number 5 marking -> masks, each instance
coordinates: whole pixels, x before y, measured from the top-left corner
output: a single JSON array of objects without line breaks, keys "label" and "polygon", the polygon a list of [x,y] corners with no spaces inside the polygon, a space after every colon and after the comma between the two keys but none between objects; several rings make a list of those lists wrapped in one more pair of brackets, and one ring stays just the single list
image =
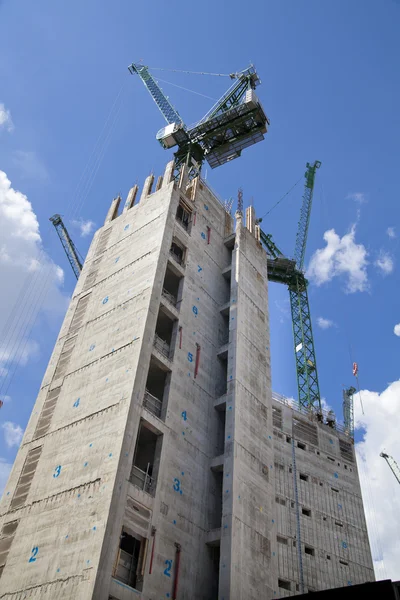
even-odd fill
[{"label": "number 5 marking", "polygon": [[32,548],[31,553],[32,553],[30,558],[28,562],[30,562],[31,563],[36,561],[36,557],[38,553],[38,547],[36,546]]},{"label": "number 5 marking", "polygon": [[165,563],[167,566],[164,571],[164,575],[168,576],[166,577],[171,577],[170,570],[171,572],[172,562],[174,561],[170,560],[165,560]]}]

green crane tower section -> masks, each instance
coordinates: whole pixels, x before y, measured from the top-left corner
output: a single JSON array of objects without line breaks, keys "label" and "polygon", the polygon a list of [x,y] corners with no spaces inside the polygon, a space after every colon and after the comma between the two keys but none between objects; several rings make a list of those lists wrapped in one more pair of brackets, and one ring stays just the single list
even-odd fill
[{"label": "green crane tower section", "polygon": [[294,259],[286,258],[273,241],[271,234],[267,234],[260,230],[260,239],[266,248],[269,255],[268,262],[268,276],[271,281],[287,284],[289,290],[294,342],[296,368],[298,391],[298,399],[300,407],[321,412],[321,405],[315,351],[307,287],[308,283],[303,271],[307,238],[311,212],[315,177],[316,171],[321,165],[321,161],[316,161],[312,164],[307,163],[307,169],[305,175],[305,184],[294,255]]}]

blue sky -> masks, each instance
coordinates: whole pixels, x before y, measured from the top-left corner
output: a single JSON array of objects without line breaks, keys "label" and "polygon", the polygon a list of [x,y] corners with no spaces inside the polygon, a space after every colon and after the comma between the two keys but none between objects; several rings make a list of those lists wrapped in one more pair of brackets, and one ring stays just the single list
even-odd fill
[{"label": "blue sky", "polygon": [[[306,263],[311,263],[309,292],[322,397],[341,415],[341,386],[352,384],[351,360],[359,362],[361,388],[365,391],[369,416],[358,422],[362,427],[358,439],[370,436],[368,468],[380,470],[379,488],[398,492],[382,459],[373,462],[385,443],[387,416],[400,414],[400,392],[391,384],[399,379],[399,338],[393,331],[399,321],[399,193],[400,83],[398,73],[400,50],[400,2],[393,0],[297,0],[255,1],[246,9],[236,0],[227,7],[207,0],[196,6],[181,1],[134,3],[123,0],[115,4],[73,1],[63,5],[48,1],[0,1],[0,169],[7,174],[9,184],[3,182],[3,191],[20,190],[32,205],[16,197],[25,218],[20,249],[8,228],[0,242],[3,289],[11,289],[0,302],[3,316],[8,314],[27,275],[27,257],[34,255],[45,264],[46,297],[19,360],[4,364],[5,350],[0,344],[0,368],[9,370],[0,381],[10,398],[1,409],[0,453],[5,474],[15,455],[21,430],[25,427],[75,281],[48,217],[57,211],[65,215],[70,231],[83,255],[87,250],[92,235],[81,236],[79,221],[101,226],[111,198],[120,192],[124,197],[133,183],[142,183],[151,170],[160,175],[169,156],[156,142],[155,135],[165,122],[138,78],[128,74],[127,65],[141,59],[150,66],[184,70],[229,73],[254,62],[263,82],[257,92],[272,123],[265,141],[245,151],[240,159],[206,174],[210,184],[223,198],[236,197],[238,186],[243,187],[245,201],[253,201],[258,215],[263,215],[303,175],[306,161],[323,161],[317,176]],[[271,346],[274,389],[284,395],[297,396],[288,292],[283,286],[270,285]],[[185,91],[182,86],[217,99],[229,84],[229,79],[155,71],[163,88],[188,125],[201,117],[214,101]],[[302,181],[261,225],[289,255],[293,252],[302,194]],[[400,552],[386,528],[380,531],[393,578],[396,552]],[[374,423],[374,407],[384,408],[388,402],[379,430]],[[400,459],[400,444],[394,438],[387,451]],[[17,276],[10,266],[23,256]],[[317,324],[320,317],[333,323],[324,329]],[[34,316],[24,313],[28,332]],[[12,263],[4,264],[6,250]]]}]

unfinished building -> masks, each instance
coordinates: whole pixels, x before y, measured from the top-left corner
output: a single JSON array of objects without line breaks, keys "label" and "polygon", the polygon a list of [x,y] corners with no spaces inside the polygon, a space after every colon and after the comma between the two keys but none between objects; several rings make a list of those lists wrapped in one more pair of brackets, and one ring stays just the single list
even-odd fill
[{"label": "unfinished building", "polygon": [[139,202],[137,187],[132,189],[120,215],[118,209],[120,198],[114,199],[103,227],[95,234],[52,355],[0,505],[0,599],[124,600],[170,598],[184,600],[267,600],[303,592],[364,582],[374,578],[352,439],[338,427],[296,409],[271,391],[267,260],[252,221],[248,228],[239,212],[235,223],[225,206],[199,177],[188,183],[184,171],[179,184],[172,179],[173,162],[153,190],[153,176],[146,179]]}]

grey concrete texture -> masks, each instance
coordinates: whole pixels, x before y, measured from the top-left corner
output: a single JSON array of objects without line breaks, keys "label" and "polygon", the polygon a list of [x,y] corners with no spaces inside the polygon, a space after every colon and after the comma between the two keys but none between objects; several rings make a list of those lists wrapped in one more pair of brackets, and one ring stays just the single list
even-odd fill
[{"label": "grey concrete texture", "polygon": [[[253,234],[255,214],[249,210],[249,230],[239,214],[233,238],[233,220],[211,189],[199,179],[189,183],[185,172],[179,185],[171,180],[173,163],[169,163],[153,192],[154,176],[148,176],[141,192],[135,185],[118,217],[119,198],[113,199],[103,227],[95,234],[52,355],[0,505],[0,598],[18,600],[24,598],[119,600],[173,598],[175,586],[179,600],[251,600],[299,593],[300,575],[296,539],[297,526],[292,467],[292,446],[285,438],[293,435],[294,409],[272,400],[266,254]],[[310,590],[373,579],[372,566],[356,464],[341,458],[338,433],[318,424],[318,444],[306,451],[296,448],[297,473],[309,475],[309,481],[298,480],[298,504],[311,510],[311,517],[300,518],[301,543],[315,549],[315,555],[303,554],[304,585]],[[118,576],[121,565],[120,539],[126,534],[135,538],[140,545],[135,587]],[[164,385],[159,413],[146,402],[146,388]],[[151,486],[135,480],[133,465],[142,470],[151,462]],[[169,253],[173,242],[184,249],[182,265]],[[191,214],[187,225],[177,215],[179,204]],[[274,427],[273,407],[283,410],[280,425]],[[175,288],[175,301],[162,290],[170,281]],[[16,508],[14,496],[28,489],[26,498]],[[42,448],[34,467],[29,467],[35,448]],[[19,521],[11,538],[7,533],[13,521]],[[280,578],[289,584],[290,592],[279,587]]]}]

